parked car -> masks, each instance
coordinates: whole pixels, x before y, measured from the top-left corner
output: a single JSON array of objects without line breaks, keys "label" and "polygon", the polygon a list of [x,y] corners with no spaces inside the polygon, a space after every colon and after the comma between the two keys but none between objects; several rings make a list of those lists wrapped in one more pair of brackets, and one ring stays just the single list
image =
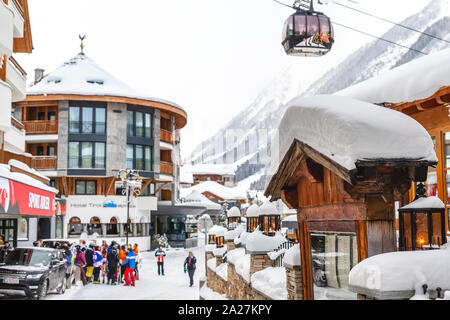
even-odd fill
[{"label": "parked car", "polygon": [[48,292],[55,290],[60,294],[64,293],[66,289],[66,266],[64,257],[59,250],[44,248],[16,248],[8,255],[4,263],[0,265],[0,292],[6,290],[23,291],[29,299],[39,299],[45,297]]},{"label": "parked car", "polygon": [[42,247],[49,248],[55,248],[57,242],[61,246],[65,244],[70,248],[73,242],[73,240],[69,239],[45,239],[43,240],[42,241]]},{"label": "parked car", "polygon": [[[58,243],[62,252],[63,252],[62,245],[67,245],[70,249],[71,247],[72,254],[75,258],[76,252],[76,251],[74,247],[75,244],[74,239],[43,239],[42,242],[42,247],[49,248],[55,248]],[[66,274],[67,282],[66,289],[70,289],[74,276],[75,270],[73,265],[66,270]]]}]

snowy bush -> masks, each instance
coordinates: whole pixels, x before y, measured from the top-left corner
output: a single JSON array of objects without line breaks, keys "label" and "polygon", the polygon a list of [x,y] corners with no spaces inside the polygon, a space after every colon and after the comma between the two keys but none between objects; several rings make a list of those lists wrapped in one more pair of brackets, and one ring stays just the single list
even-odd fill
[{"label": "snowy bush", "polygon": [[158,244],[158,245],[163,247],[164,248],[169,248],[170,246],[168,240],[168,239],[165,233],[161,235],[160,234],[156,234],[154,235],[154,239]]}]

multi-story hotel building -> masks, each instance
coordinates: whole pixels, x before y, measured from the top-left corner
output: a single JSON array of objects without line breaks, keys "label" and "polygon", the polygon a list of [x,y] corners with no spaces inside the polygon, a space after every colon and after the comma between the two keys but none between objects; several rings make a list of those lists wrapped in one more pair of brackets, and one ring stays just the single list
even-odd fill
[{"label": "multi-story hotel building", "polygon": [[[59,191],[66,204],[63,232],[64,237],[77,238],[84,236],[95,237],[99,240],[105,239],[109,242],[113,239],[124,244],[128,224],[129,243],[139,243],[141,250],[150,249],[151,215],[158,215],[158,206],[173,205],[178,193],[179,165],[179,130],[187,123],[187,114],[180,106],[165,100],[147,97],[131,89],[125,84],[102,69],[82,52],[52,72],[45,75],[43,70],[36,69],[34,84],[28,88],[26,100],[15,103],[14,113],[24,125],[26,132],[26,151],[32,154],[31,166],[51,179],[51,184]],[[121,183],[117,177],[119,169],[137,169],[144,181],[138,197],[132,197],[129,216],[127,221],[126,197],[122,193]]]}]

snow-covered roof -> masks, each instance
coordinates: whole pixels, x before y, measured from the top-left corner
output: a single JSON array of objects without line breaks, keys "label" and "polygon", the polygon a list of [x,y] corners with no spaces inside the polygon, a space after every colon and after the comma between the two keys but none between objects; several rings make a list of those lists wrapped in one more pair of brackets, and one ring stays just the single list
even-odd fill
[{"label": "snow-covered roof", "polygon": [[252,217],[259,217],[260,213],[260,208],[257,204],[253,204],[247,209],[246,214],[246,216],[247,218]]},{"label": "snow-covered roof", "polygon": [[280,162],[295,140],[304,143],[348,170],[355,169],[357,160],[378,160],[382,159],[395,160],[405,160],[438,162],[432,140],[427,131],[416,121],[410,117],[400,112],[365,102],[346,97],[329,95],[320,95],[309,97],[298,97],[292,100],[280,123],[278,133],[278,140],[272,145],[275,149],[278,144],[279,150],[272,150],[272,157],[270,174],[274,174],[277,170]]},{"label": "snow-covered roof", "polygon": [[207,231],[208,235],[224,236],[227,231],[227,229],[221,226],[215,225],[212,228]]},{"label": "snow-covered roof", "polygon": [[208,192],[217,196],[222,199],[227,200],[246,200],[246,193],[242,189],[238,188],[232,188],[226,187],[214,181],[205,181],[198,184],[188,188],[184,188],[180,189],[180,194],[182,198],[189,194],[193,191],[198,191],[201,193]]},{"label": "snow-covered roof", "polygon": [[183,170],[183,167],[181,167],[180,170],[180,183],[193,184],[194,182],[193,174],[190,172],[185,172],[187,171]]},{"label": "snow-covered roof", "polygon": [[443,86],[450,86],[450,48],[449,48],[416,59],[372,78],[340,91],[335,94],[337,95],[350,97],[372,103],[397,103],[410,102],[427,98],[431,96]]},{"label": "snow-covered roof", "polygon": [[11,159],[8,161],[8,165],[11,166],[18,168],[31,174],[43,179],[47,181],[50,181],[50,179],[46,176],[43,175],[36,170],[31,168],[26,164],[20,161],[14,159]]},{"label": "snow-covered roof", "polygon": [[239,208],[234,206],[235,207],[233,207],[227,211],[227,217],[231,218],[232,217],[240,217],[241,215],[240,209]]},{"label": "snow-covered roof", "polygon": [[206,174],[214,175],[212,174],[219,175],[235,175],[235,166],[231,164],[219,164],[199,163],[201,164],[191,165],[184,165],[181,169],[181,171],[188,172],[189,172],[195,175],[203,175],[201,174],[208,175]]},{"label": "snow-covered roof", "polygon": [[132,89],[127,85],[97,65],[94,61],[84,54],[80,54],[62,64],[61,66],[48,74],[36,84],[31,84],[27,89],[27,95],[51,95],[55,94],[70,95],[92,95],[126,97],[158,102],[170,105],[184,111],[180,106],[174,103],[161,99],[149,97]]},{"label": "snow-covered roof", "polygon": [[183,202],[179,205],[188,206],[190,205],[195,206],[203,206],[209,210],[220,210],[222,206],[210,200],[205,196],[198,191],[194,189],[191,193],[182,198]]},{"label": "snow-covered roof", "polygon": [[260,216],[269,215],[280,215],[277,208],[273,202],[267,201],[269,202],[265,202],[260,208]]},{"label": "snow-covered roof", "polygon": [[427,197],[422,197],[399,209],[444,209],[445,207],[444,203],[442,202],[440,198],[434,196],[431,196]]},{"label": "snow-covered roof", "polygon": [[36,179],[32,178],[32,177],[22,173],[16,172],[11,172],[10,169],[10,165],[2,164],[0,164],[0,177],[2,177],[19,182],[25,184],[57,194],[60,192],[56,189],[47,185]]}]

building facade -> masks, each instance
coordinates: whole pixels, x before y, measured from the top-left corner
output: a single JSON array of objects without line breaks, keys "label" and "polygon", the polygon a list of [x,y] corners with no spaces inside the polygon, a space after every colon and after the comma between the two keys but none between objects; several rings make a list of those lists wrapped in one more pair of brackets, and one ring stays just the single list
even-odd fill
[{"label": "building facade", "polygon": [[[66,215],[63,219],[62,236],[70,238],[94,238],[123,243],[128,231],[129,242],[139,244],[142,250],[150,249],[151,212],[156,212],[159,205],[176,200],[177,189],[180,129],[185,126],[187,119],[186,112],[176,104],[156,98],[148,98],[134,91],[102,69],[82,52],[45,76],[43,70],[36,69],[34,84],[28,88],[26,99],[14,104],[14,113],[23,122],[26,132],[26,151],[32,155],[31,166],[51,179],[51,185],[59,190],[66,207]],[[137,169],[142,180],[142,187],[131,199],[129,215],[127,220],[127,203],[121,183],[117,177],[119,169]]]}]

